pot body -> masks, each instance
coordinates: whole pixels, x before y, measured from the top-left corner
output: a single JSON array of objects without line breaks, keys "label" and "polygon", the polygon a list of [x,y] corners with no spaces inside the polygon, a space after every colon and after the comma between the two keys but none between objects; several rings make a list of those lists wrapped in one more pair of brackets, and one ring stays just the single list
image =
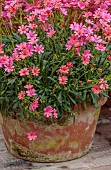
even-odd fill
[{"label": "pot body", "polygon": [[[32,121],[20,121],[9,116],[7,117],[2,117],[1,123],[5,142],[8,149],[14,156],[27,160],[35,162],[57,162],[70,160],[81,157],[87,153],[91,147],[98,119],[101,106],[106,102],[106,98],[103,98],[99,103],[99,107],[100,108],[96,109],[92,106],[88,105],[86,110],[84,112],[81,108],[80,110],[80,114],[79,116],[75,108],[74,113],[75,111],[76,117],[75,122],[72,117],[68,117],[63,123],[59,122],[54,124],[55,123],[48,125],[43,123],[37,122],[39,123],[35,123]],[[36,140],[30,141],[28,140],[27,135],[30,131],[35,131],[37,132],[37,136]]]}]

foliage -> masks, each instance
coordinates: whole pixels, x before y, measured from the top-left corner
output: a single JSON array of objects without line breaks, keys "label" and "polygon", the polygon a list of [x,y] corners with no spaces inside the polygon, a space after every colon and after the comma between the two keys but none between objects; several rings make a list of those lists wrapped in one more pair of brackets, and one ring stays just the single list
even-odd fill
[{"label": "foliage", "polygon": [[[65,114],[72,116],[74,116],[73,109],[74,104],[77,108],[77,103],[81,103],[84,110],[85,108],[85,101],[89,102],[97,108],[98,106],[98,100],[100,100],[102,96],[107,96],[107,92],[111,87],[111,4],[110,0],[55,0],[39,0],[35,1],[19,0],[5,0],[3,7],[0,26],[1,37],[0,54],[0,104],[2,115],[12,114],[13,115],[19,113],[22,119],[32,118],[33,120],[45,117],[50,118],[54,121]],[[12,110],[16,110],[13,113]]]}]

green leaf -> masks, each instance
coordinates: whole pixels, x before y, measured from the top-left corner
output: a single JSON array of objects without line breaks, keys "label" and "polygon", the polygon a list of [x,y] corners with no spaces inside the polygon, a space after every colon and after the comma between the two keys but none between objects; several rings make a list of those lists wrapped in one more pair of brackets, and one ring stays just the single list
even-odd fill
[{"label": "green leaf", "polygon": [[58,95],[58,99],[59,101],[62,97],[61,93],[62,95],[62,91],[60,91]]},{"label": "green leaf", "polygon": [[2,41],[3,44],[9,43],[11,41],[7,38],[3,38]]},{"label": "green leaf", "polygon": [[98,65],[99,63],[99,66],[103,65],[107,57],[107,54],[106,56],[102,56],[98,59],[100,59]]},{"label": "green leaf", "polygon": [[83,110],[86,110],[86,105],[85,101],[82,101],[81,105]]},{"label": "green leaf", "polygon": [[65,103],[63,107],[66,111],[70,112],[71,110],[70,106],[69,108]]},{"label": "green leaf", "polygon": [[79,90],[83,90],[92,88],[93,85],[88,85],[90,86],[79,86]]},{"label": "green leaf", "polygon": [[19,104],[18,102],[13,105],[13,109],[16,109]]},{"label": "green leaf", "polygon": [[2,96],[5,92],[5,90],[1,92],[1,94]]},{"label": "green leaf", "polygon": [[41,84],[40,81],[36,80],[34,80],[37,84]]},{"label": "green leaf", "polygon": [[93,101],[93,103],[96,109],[97,108],[98,108],[97,100],[95,94],[94,96],[93,92],[90,93]]},{"label": "green leaf", "polygon": [[78,92],[77,92],[74,90],[70,90],[67,92],[71,92],[69,93],[76,95],[74,96],[78,96]]},{"label": "green leaf", "polygon": [[84,91],[84,93],[82,99],[84,102],[86,99],[86,97],[87,91]]},{"label": "green leaf", "polygon": [[57,81],[51,77],[49,75],[48,78],[49,79],[55,83],[57,83]]},{"label": "green leaf", "polygon": [[20,113],[22,120],[24,120],[23,107],[23,103],[19,103]]},{"label": "green leaf", "polygon": [[7,85],[12,84],[10,85],[14,84],[15,80],[16,82],[16,78],[9,80],[7,84]]},{"label": "green leaf", "polygon": [[75,106],[76,102],[71,96],[67,95]]},{"label": "green leaf", "polygon": [[21,42],[22,41],[20,36],[15,33],[13,33],[14,38],[18,41]]},{"label": "green leaf", "polygon": [[108,94],[104,92],[103,91],[102,95],[108,98],[109,98]]}]

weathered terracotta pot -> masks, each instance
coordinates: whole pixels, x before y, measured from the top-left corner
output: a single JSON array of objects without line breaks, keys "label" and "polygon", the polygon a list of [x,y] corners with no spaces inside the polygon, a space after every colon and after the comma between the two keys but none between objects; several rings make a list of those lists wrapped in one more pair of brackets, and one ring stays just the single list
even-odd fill
[{"label": "weathered terracotta pot", "polygon": [[[67,118],[64,123],[60,123],[60,122],[53,124],[48,125],[41,123],[35,123],[31,121],[25,121],[27,122],[20,121],[9,116],[7,117],[1,117],[2,128],[6,145],[10,152],[10,153],[19,158],[20,158],[31,161],[38,162],[57,162],[70,160],[81,157],[87,153],[91,147],[98,119],[101,106],[105,103],[107,99],[103,98],[99,103],[99,107],[100,108],[96,109],[92,106],[88,105],[86,110],[84,112],[81,108],[80,111],[81,115],[78,115],[76,110],[76,118],[75,123],[73,119],[74,118]],[[30,141],[28,139],[26,134],[30,131],[35,131],[37,132],[37,136],[36,140]]]}]

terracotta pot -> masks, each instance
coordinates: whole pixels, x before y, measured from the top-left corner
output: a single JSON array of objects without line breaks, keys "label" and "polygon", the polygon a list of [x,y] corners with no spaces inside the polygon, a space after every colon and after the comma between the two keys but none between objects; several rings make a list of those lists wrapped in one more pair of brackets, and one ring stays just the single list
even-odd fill
[{"label": "terracotta pot", "polygon": [[[2,121],[2,128],[6,145],[11,154],[12,154],[17,157],[20,158],[31,161],[38,162],[57,162],[70,160],[81,157],[87,153],[91,147],[98,119],[101,106],[105,103],[107,99],[103,98],[99,103],[99,107],[100,108],[96,109],[92,106],[88,105],[86,110],[84,112],[81,108],[80,111],[80,115],[77,114],[77,111],[75,111],[76,115],[76,119],[74,122],[73,118],[68,117],[64,122],[58,121],[58,123],[48,125],[43,123],[35,123],[31,121],[25,121],[27,122],[20,121],[9,116],[7,117],[0,117],[2,118],[1,123]],[[37,132],[37,136],[36,140],[30,141],[29,141],[27,137],[27,133],[31,131],[35,131]]]}]

